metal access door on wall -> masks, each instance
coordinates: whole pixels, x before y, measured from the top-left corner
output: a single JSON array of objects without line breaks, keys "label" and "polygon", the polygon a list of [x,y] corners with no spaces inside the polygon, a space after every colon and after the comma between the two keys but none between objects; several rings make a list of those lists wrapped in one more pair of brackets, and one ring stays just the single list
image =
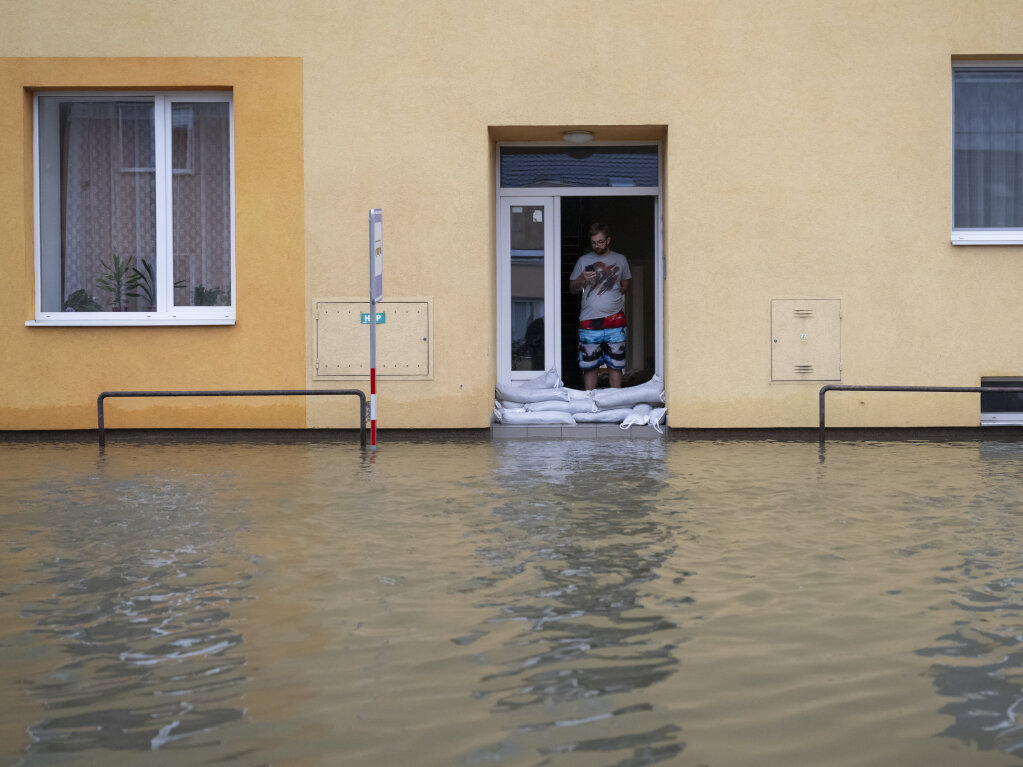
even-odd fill
[{"label": "metal access door on wall", "polygon": [[527,380],[556,365],[560,357],[560,337],[557,326],[560,286],[555,244],[555,209],[553,197],[507,197],[501,199],[499,223],[499,282],[503,287],[501,334],[499,341],[500,369],[502,381]]}]

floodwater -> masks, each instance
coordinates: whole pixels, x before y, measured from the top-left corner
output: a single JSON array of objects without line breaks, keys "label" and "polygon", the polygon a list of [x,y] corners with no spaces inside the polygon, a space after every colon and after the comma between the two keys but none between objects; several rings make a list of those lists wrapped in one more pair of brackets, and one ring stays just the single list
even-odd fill
[{"label": "floodwater", "polygon": [[1,443],[0,457],[0,765],[416,765],[683,766],[1012,765],[1023,760],[1023,442],[829,442],[748,441],[492,442],[480,439],[387,443],[372,455],[354,444],[132,443],[120,438],[101,452],[94,444]]}]

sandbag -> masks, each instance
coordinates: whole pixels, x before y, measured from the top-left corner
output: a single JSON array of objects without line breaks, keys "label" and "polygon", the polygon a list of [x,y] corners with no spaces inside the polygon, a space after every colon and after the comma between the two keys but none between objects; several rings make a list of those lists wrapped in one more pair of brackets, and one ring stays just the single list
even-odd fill
[{"label": "sandbag", "polygon": [[572,413],[554,411],[528,412],[523,409],[506,409],[501,412],[501,422],[510,425],[573,425],[575,422]]},{"label": "sandbag", "polygon": [[563,388],[558,389],[548,388],[527,388],[520,386],[506,386],[498,385],[496,389],[497,399],[517,403],[528,403],[552,400],[569,401],[569,396]]},{"label": "sandbag", "polygon": [[518,384],[519,387],[527,389],[553,389],[562,387],[562,382],[557,372],[556,368],[551,368],[540,375]]},{"label": "sandbag", "polygon": [[632,408],[621,408],[587,413],[576,413],[574,417],[576,423],[620,423],[632,413]]},{"label": "sandbag", "polygon": [[592,401],[593,397],[593,392],[565,387],[559,387],[560,392],[561,391],[567,392],[570,401],[583,400],[588,400]]},{"label": "sandbag", "polygon": [[634,425],[646,425],[649,421],[650,414],[653,408],[648,404],[638,404],[632,410],[630,414],[621,423],[620,428],[627,429]]},{"label": "sandbag", "polygon": [[664,388],[662,379],[656,375],[649,381],[639,385],[630,387],[602,389],[594,391],[593,398],[598,407],[603,410],[615,408],[630,407],[643,403],[659,403],[664,401]]},{"label": "sandbag", "polygon": [[592,400],[588,398],[580,400],[563,401],[559,400],[547,401],[532,403],[528,403],[524,406],[527,412],[541,412],[554,411],[570,413],[578,413],[595,412],[596,408]]},{"label": "sandbag", "polygon": [[662,407],[660,408],[654,408],[650,414],[648,423],[660,434],[664,434],[660,426],[666,415],[666,408]]}]

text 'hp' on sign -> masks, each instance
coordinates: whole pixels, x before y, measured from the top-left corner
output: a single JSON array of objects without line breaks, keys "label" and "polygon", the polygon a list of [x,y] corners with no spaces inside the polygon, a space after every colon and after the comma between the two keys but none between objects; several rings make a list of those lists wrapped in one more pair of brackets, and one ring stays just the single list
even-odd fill
[{"label": "text 'hp' on sign", "polygon": [[[376,324],[382,324],[386,322],[386,312],[377,312],[375,320]],[[360,318],[361,324],[371,324],[370,313],[361,313]]]}]

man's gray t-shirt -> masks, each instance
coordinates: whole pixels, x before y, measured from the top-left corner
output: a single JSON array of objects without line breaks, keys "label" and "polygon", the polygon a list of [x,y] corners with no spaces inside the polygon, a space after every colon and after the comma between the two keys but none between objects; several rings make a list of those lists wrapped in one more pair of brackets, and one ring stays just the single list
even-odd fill
[{"label": "man's gray t-shirt", "polygon": [[611,251],[600,257],[591,251],[578,259],[569,279],[573,280],[580,276],[586,266],[592,265],[597,273],[597,280],[593,285],[583,289],[580,320],[588,320],[601,318],[615,314],[624,308],[624,296],[620,290],[621,279],[631,279],[631,274],[627,260],[622,254]]}]

